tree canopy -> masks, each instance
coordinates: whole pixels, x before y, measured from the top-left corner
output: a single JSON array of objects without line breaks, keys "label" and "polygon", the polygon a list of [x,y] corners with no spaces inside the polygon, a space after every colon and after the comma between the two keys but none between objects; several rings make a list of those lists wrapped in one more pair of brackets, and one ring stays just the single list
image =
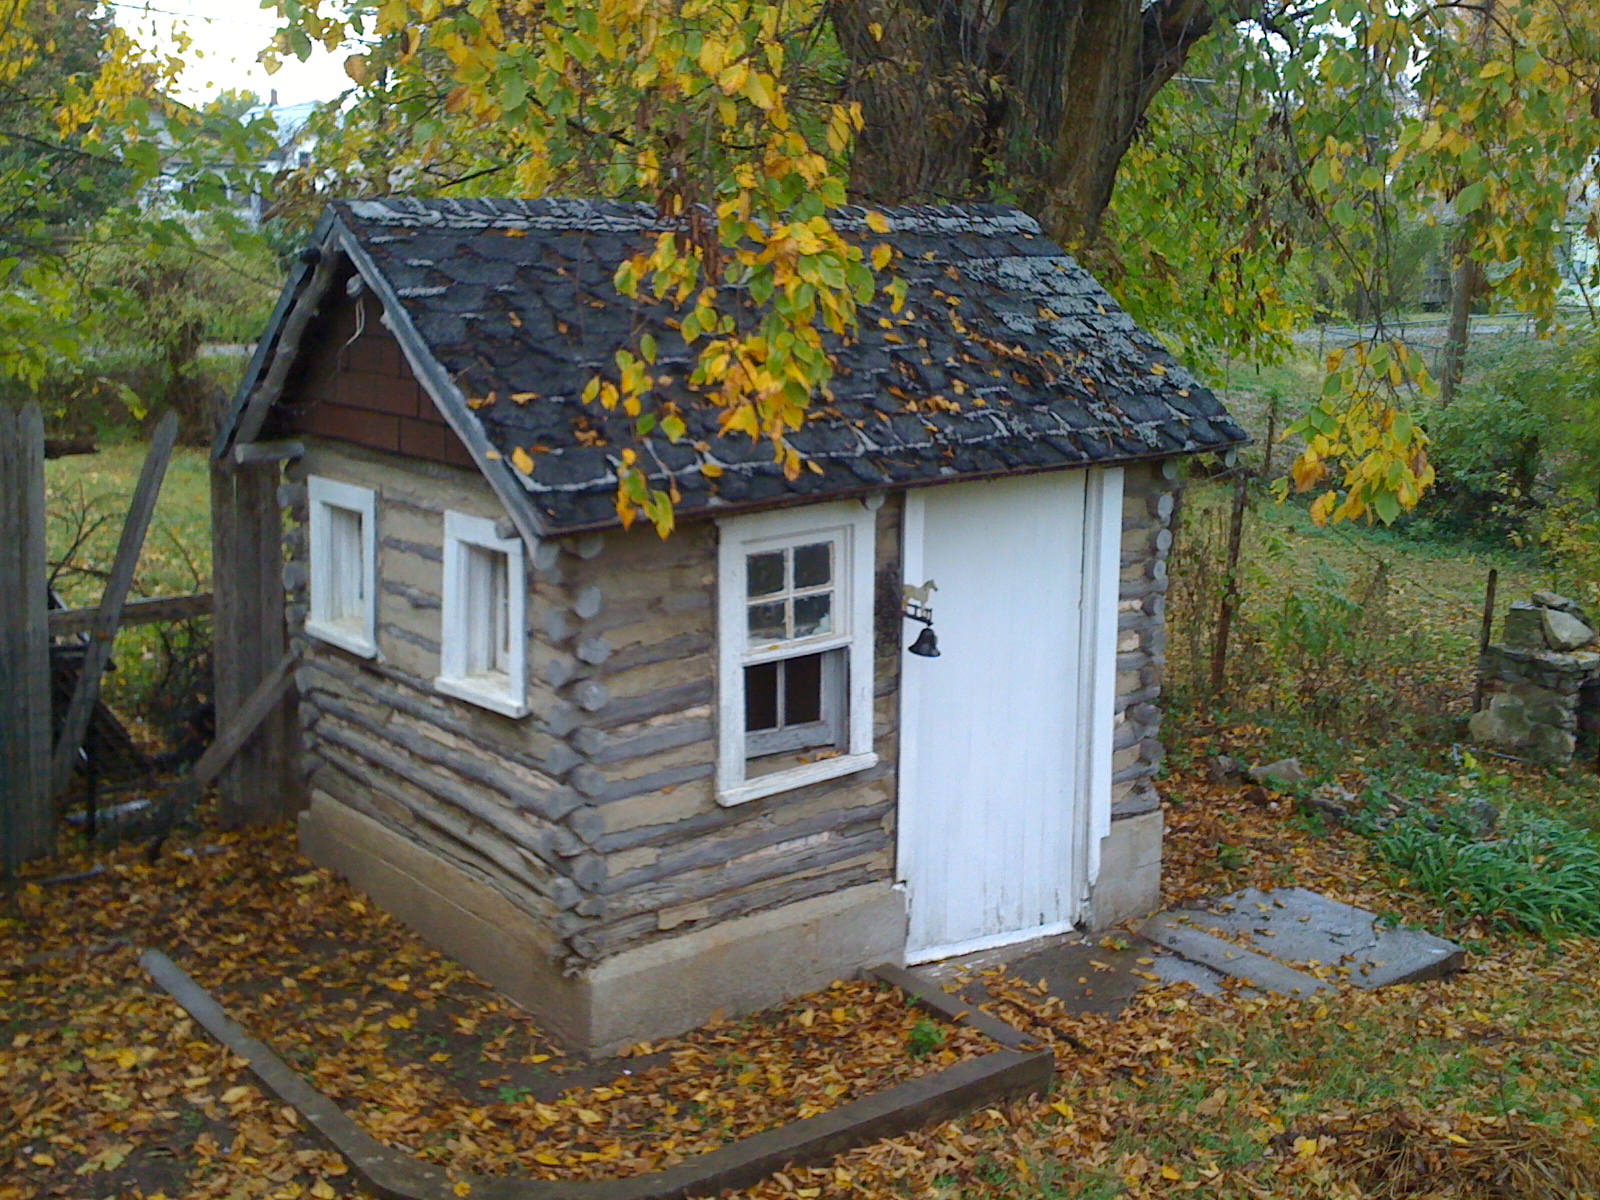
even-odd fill
[{"label": "tree canopy", "polygon": [[185,44],[165,56],[150,53],[111,21],[100,0],[0,0],[0,382],[32,387],[81,358],[94,313],[119,299],[97,284],[89,267],[94,247],[164,247],[193,240],[201,213],[212,228],[237,231],[230,198],[255,186],[255,164],[273,131],[265,121],[242,122],[228,107],[196,108],[175,100],[176,82],[185,65]]},{"label": "tree canopy", "polygon": [[[829,215],[842,205],[983,199],[1019,203],[1101,274],[1133,314],[1201,368],[1229,355],[1271,360],[1316,312],[1329,278],[1381,302],[1386,276],[1410,231],[1436,226],[1457,270],[1545,324],[1555,318],[1559,253],[1574,215],[1592,223],[1592,199],[1580,193],[1600,144],[1600,16],[1580,0],[1495,0],[1445,6],[1414,0],[1318,0],[1296,7],[1263,0],[1004,0],[984,6],[896,0],[277,0],[283,24],[266,59],[349,46],[350,96],[322,113],[317,161],[279,186],[280,211],[307,220],[325,194],[580,194],[652,201],[679,224],[622,267],[619,287],[673,299],[699,356],[694,382],[728,434],[767,438],[789,473],[805,467],[788,442],[832,377],[820,330],[849,333],[866,298],[897,286],[890,248],[843,238]],[[1330,361],[1324,395],[1298,428],[1308,445],[1293,474],[1320,519],[1395,519],[1430,482],[1425,436],[1407,410],[1434,386],[1421,359],[1387,336],[1380,302],[1371,339]],[[619,514],[671,528],[673,498],[639,468],[645,440],[683,436],[682,414],[652,391],[652,345],[623,346],[590,389],[595,402],[633,416],[637,444],[616,447]],[[167,68],[120,50],[112,33],[91,81],[65,87],[57,127],[93,145],[102,110],[130,114]],[[149,165],[135,138],[119,154],[124,169]],[[33,9],[70,0],[6,0]]]}]

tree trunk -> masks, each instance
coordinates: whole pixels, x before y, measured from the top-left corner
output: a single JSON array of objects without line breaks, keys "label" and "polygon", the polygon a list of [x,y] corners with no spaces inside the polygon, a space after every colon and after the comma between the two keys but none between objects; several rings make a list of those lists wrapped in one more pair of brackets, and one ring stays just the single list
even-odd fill
[{"label": "tree trunk", "polygon": [[1470,335],[1470,319],[1474,303],[1484,283],[1483,269],[1470,255],[1471,237],[1465,230],[1458,240],[1456,251],[1458,260],[1452,272],[1451,305],[1446,339],[1439,372],[1440,404],[1445,407],[1453,401],[1462,379]]},{"label": "tree trunk", "polygon": [[868,203],[945,202],[992,199],[1004,192],[1038,217],[1048,233],[1071,246],[1093,246],[1120,166],[1156,93],[1181,69],[1194,45],[1221,21],[1234,22],[1258,7],[1260,0],[1156,0],[991,0],[831,0],[832,23],[850,65],[848,93],[862,104],[866,125],[854,156],[851,185],[856,196]]}]

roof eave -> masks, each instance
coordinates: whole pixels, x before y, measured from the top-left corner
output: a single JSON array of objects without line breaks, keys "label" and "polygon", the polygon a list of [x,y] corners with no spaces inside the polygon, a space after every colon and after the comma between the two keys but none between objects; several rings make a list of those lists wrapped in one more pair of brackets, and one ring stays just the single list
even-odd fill
[{"label": "roof eave", "polygon": [[[1252,439],[1246,437],[1183,449],[1155,451],[1148,454],[1024,468],[1009,467],[948,477],[886,483],[864,483],[857,487],[811,494],[789,493],[782,496],[750,502],[725,502],[696,508],[682,515],[683,521],[718,520],[727,517],[841,501],[969,482],[979,482],[1094,468],[1127,467],[1169,459],[1232,451],[1249,444]],[[567,523],[547,522],[545,537],[563,537],[612,531],[622,528],[621,520],[613,517],[601,520]]]}]

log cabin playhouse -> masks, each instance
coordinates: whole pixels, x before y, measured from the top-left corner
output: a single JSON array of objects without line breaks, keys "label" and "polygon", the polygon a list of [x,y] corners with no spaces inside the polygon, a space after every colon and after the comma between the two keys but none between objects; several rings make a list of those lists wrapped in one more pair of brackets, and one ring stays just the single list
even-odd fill
[{"label": "log cabin playhouse", "polygon": [[[669,306],[626,300],[612,286],[615,268],[665,227],[653,209],[611,202],[392,199],[333,203],[292,275],[220,434],[217,456],[261,460],[286,443],[284,568],[309,804],[299,819],[303,849],[529,1009],[570,1046],[596,1052],[689,1029],[716,1011],[750,1011],[880,961],[922,962],[1135,916],[1158,906],[1162,819],[1156,790],[1163,604],[1179,456],[1234,447],[1245,438],[1219,404],[1024,214],[1002,207],[886,209],[890,234],[872,235],[859,209],[838,218],[868,245],[890,241],[910,293],[903,309],[866,305],[857,339],[830,339],[838,373],[816,417],[791,439],[811,466],[788,481],[766,443],[717,433],[716,411],[685,387],[692,359]],[[658,390],[681,404],[690,435],[641,447],[653,483],[680,489],[675,533],[619,527],[614,468],[631,423],[581,398],[589,381],[646,330],[659,342]]]}]

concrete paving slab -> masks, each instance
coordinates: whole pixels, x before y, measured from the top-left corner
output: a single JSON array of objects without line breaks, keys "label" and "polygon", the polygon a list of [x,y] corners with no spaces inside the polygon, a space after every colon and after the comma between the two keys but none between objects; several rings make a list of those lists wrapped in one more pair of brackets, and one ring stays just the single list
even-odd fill
[{"label": "concrete paving slab", "polygon": [[1145,988],[1171,983],[1187,982],[1208,996],[1222,991],[1222,976],[1215,971],[1143,941],[1115,933],[1105,937],[1065,934],[1031,943],[920,966],[912,972],[917,976],[939,986],[961,983],[956,995],[973,1007],[992,999],[979,973],[1004,964],[1009,976],[1033,983],[1044,983],[1051,995],[1060,998],[1067,1013],[1116,1016]]},{"label": "concrete paving slab", "polygon": [[1303,888],[1284,888],[1267,891],[1250,888],[1218,900],[1207,908],[1175,914],[1190,926],[1212,930],[1240,941],[1282,963],[1305,967],[1332,966],[1352,985],[1367,989],[1440,978],[1462,968],[1466,952],[1457,944],[1421,931],[1378,927],[1376,915]]},{"label": "concrete paving slab", "polygon": [[1333,986],[1315,977],[1293,969],[1269,957],[1210,934],[1190,923],[1191,912],[1157,914],[1146,923],[1140,930],[1142,937],[1222,974],[1243,980],[1258,988],[1283,995],[1307,997],[1324,991],[1333,990]]}]

